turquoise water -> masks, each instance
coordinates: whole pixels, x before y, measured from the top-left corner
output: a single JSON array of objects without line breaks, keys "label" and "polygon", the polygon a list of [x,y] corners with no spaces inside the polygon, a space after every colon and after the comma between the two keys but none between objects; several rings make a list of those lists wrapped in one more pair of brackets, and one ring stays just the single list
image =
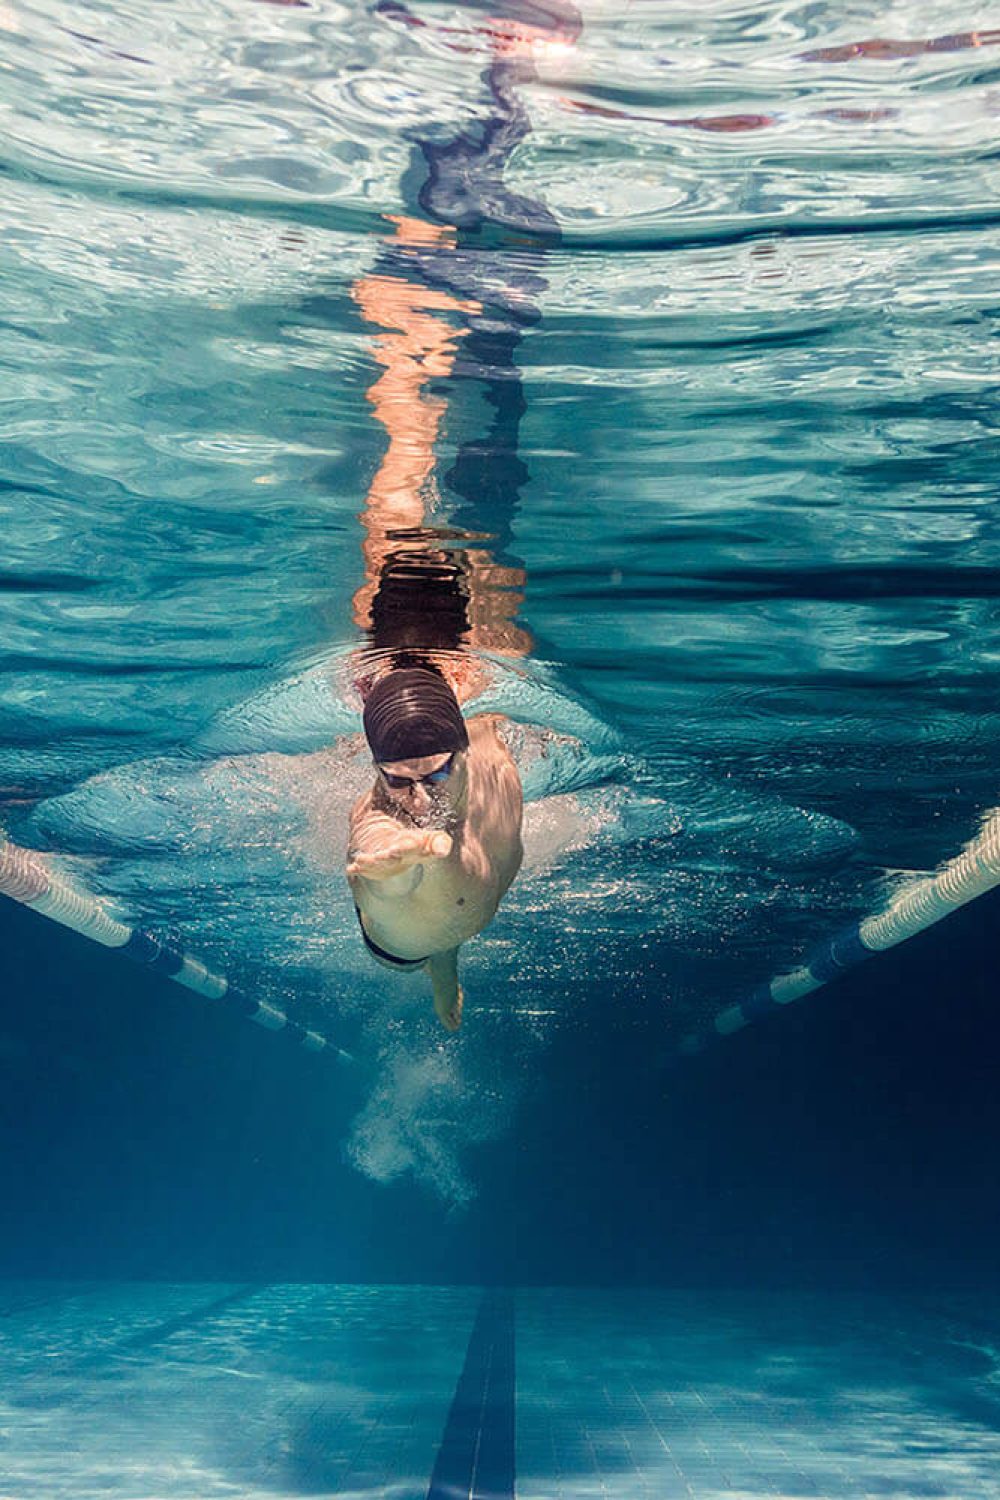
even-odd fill
[{"label": "turquoise water", "polygon": [[[132,922],[166,934],[352,1048],[364,1086],[344,1147],[354,1167],[381,1183],[412,1176],[454,1206],[477,1194],[470,1149],[511,1130],[522,1089],[558,1036],[676,1039],[842,922],[877,907],[897,880],[957,852],[995,800],[997,735],[996,326],[1000,279],[996,121],[1000,55],[985,15],[944,6],[585,4],[574,10],[362,6],[314,1],[156,7],[3,4],[2,526],[0,772],[4,826]],[[445,1049],[416,983],[375,972],[360,945],[342,872],[346,808],[366,781],[357,728],[355,595],[365,579],[363,508],[387,445],[372,395],[387,327],[364,313],[361,288],[374,277],[406,284],[452,349],[449,369],[426,368],[416,401],[442,407],[423,490],[428,537],[493,559],[484,594],[528,648],[513,656],[501,631],[481,703],[509,713],[528,795],[526,866],[495,923],[466,955],[468,1025]],[[454,233],[429,248],[389,241],[398,215]],[[460,465],[487,433],[472,482]]]},{"label": "turquoise water", "polygon": [[[0,831],[0,877],[21,901],[39,897],[38,870],[96,900],[158,960],[141,969],[0,897],[0,1043],[0,1492],[28,1497],[384,1496],[397,1500],[555,1500],[868,1495],[976,1500],[996,1493],[997,1413],[995,895],[706,1053],[677,1060],[682,1043],[768,980],[961,850],[997,805],[1000,33],[977,5],[544,0],[439,5],[427,0],[220,0],[214,5],[0,1]],[[348,811],[372,773],[359,731],[362,688],[386,651],[417,643],[466,675],[470,708],[499,711],[526,790],[525,865],[490,928],[464,947],[465,1024],[451,1037],[434,1020],[426,979],[379,969],[363,948],[343,872]],[[165,978],[178,948],[352,1056],[313,1055]]]}]

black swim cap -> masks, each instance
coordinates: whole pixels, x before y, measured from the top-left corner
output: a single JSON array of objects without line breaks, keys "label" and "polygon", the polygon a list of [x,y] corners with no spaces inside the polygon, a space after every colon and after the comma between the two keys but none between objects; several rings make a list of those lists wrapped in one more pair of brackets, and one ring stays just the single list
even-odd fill
[{"label": "black swim cap", "polygon": [[363,723],[365,734],[375,762],[388,764],[463,750],[468,746],[468,731],[457,699],[451,687],[439,673],[426,667],[393,670],[376,683],[365,702]]}]

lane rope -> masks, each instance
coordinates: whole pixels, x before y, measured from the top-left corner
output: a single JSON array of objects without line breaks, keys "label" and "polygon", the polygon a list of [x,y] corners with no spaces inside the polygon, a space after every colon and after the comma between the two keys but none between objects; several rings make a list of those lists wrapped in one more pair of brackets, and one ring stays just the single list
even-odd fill
[{"label": "lane rope", "polygon": [[959,853],[936,872],[917,879],[900,888],[885,909],[856,921],[810,951],[799,966],[749,990],[743,997],[719,1013],[707,1027],[684,1038],[678,1049],[679,1056],[697,1056],[713,1044],[744,1029],[748,1025],[817,990],[878,952],[894,948],[1000,884],[1000,808],[989,813],[978,835]]},{"label": "lane rope", "polygon": [[253,999],[193,955],[147,929],[132,927],[110,915],[94,896],[78,890],[48,866],[42,855],[12,843],[0,834],[0,893],[107,948],[120,950],[129,958],[168,977],[203,998],[223,1002],[239,1014],[270,1031],[281,1032],[308,1051],[328,1053],[337,1061],[352,1062],[352,1057],[328,1037],[295,1021],[275,1003]]}]

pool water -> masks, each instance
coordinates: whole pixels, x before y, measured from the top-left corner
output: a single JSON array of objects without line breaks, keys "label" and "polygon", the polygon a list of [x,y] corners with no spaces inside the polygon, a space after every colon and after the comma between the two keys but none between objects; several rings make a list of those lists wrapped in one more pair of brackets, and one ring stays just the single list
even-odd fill
[{"label": "pool water", "polygon": [[[213,6],[4,0],[0,318],[3,442],[0,448],[0,823],[7,837],[123,921],[198,956],[244,992],[334,1039],[354,1061],[330,1072],[143,976],[5,909],[11,985],[0,1036],[12,1170],[8,1274],[224,1282],[698,1283],[827,1273],[987,1277],[993,1190],[989,906],[846,989],[767,1023],[726,1059],[675,1066],[679,1046],[738,998],[963,849],[997,804],[1000,536],[997,520],[1000,33],[985,10],[911,0],[896,5],[569,0],[475,3],[225,0]],[[363,680],[387,642],[407,638],[413,597],[473,685],[470,707],[502,713],[526,790],[525,865],[493,924],[462,952],[467,1019],[454,1039],[437,1028],[423,978],[388,975],[365,954],[343,873],[347,812],[371,775],[359,731]],[[814,1493],[859,1493],[861,1399],[816,1438],[841,1478],[795,1444],[778,1394],[758,1416],[784,1476],[742,1458],[670,1448],[649,1351],[606,1401],[628,1404],[611,1467],[669,1461],[695,1493]],[[571,1381],[579,1327],[628,1341],[608,1300],[562,1303],[518,1300],[518,1379],[538,1395],[516,1441],[524,1494],[590,1494],[572,1478],[545,1489],[544,1340],[566,1338]],[[408,1480],[427,1486],[479,1302],[465,1290]],[[962,1477],[872,1468],[873,1493],[986,1494],[980,1450]],[[345,1469],[323,1479],[246,1478],[291,1493],[352,1492]],[[455,577],[471,603],[462,649],[446,638]],[[824,1406],[826,1376],[810,1366],[802,1400]],[[684,1304],[679,1348],[708,1313]],[[661,1477],[604,1494],[670,1493]],[[869,1423],[897,1375],[876,1374]],[[799,1378],[777,1333],[766,1357]],[[708,1393],[709,1426],[738,1419]],[[910,1434],[922,1394],[897,1419]]]}]

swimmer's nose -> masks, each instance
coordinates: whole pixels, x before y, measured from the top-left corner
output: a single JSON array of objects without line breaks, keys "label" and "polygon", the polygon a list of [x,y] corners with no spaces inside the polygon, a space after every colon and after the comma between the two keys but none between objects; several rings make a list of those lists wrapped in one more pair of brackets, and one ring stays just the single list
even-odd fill
[{"label": "swimmer's nose", "polygon": [[417,783],[411,787],[409,795],[411,811],[421,814],[428,812],[432,804],[427,787],[422,783]]}]

